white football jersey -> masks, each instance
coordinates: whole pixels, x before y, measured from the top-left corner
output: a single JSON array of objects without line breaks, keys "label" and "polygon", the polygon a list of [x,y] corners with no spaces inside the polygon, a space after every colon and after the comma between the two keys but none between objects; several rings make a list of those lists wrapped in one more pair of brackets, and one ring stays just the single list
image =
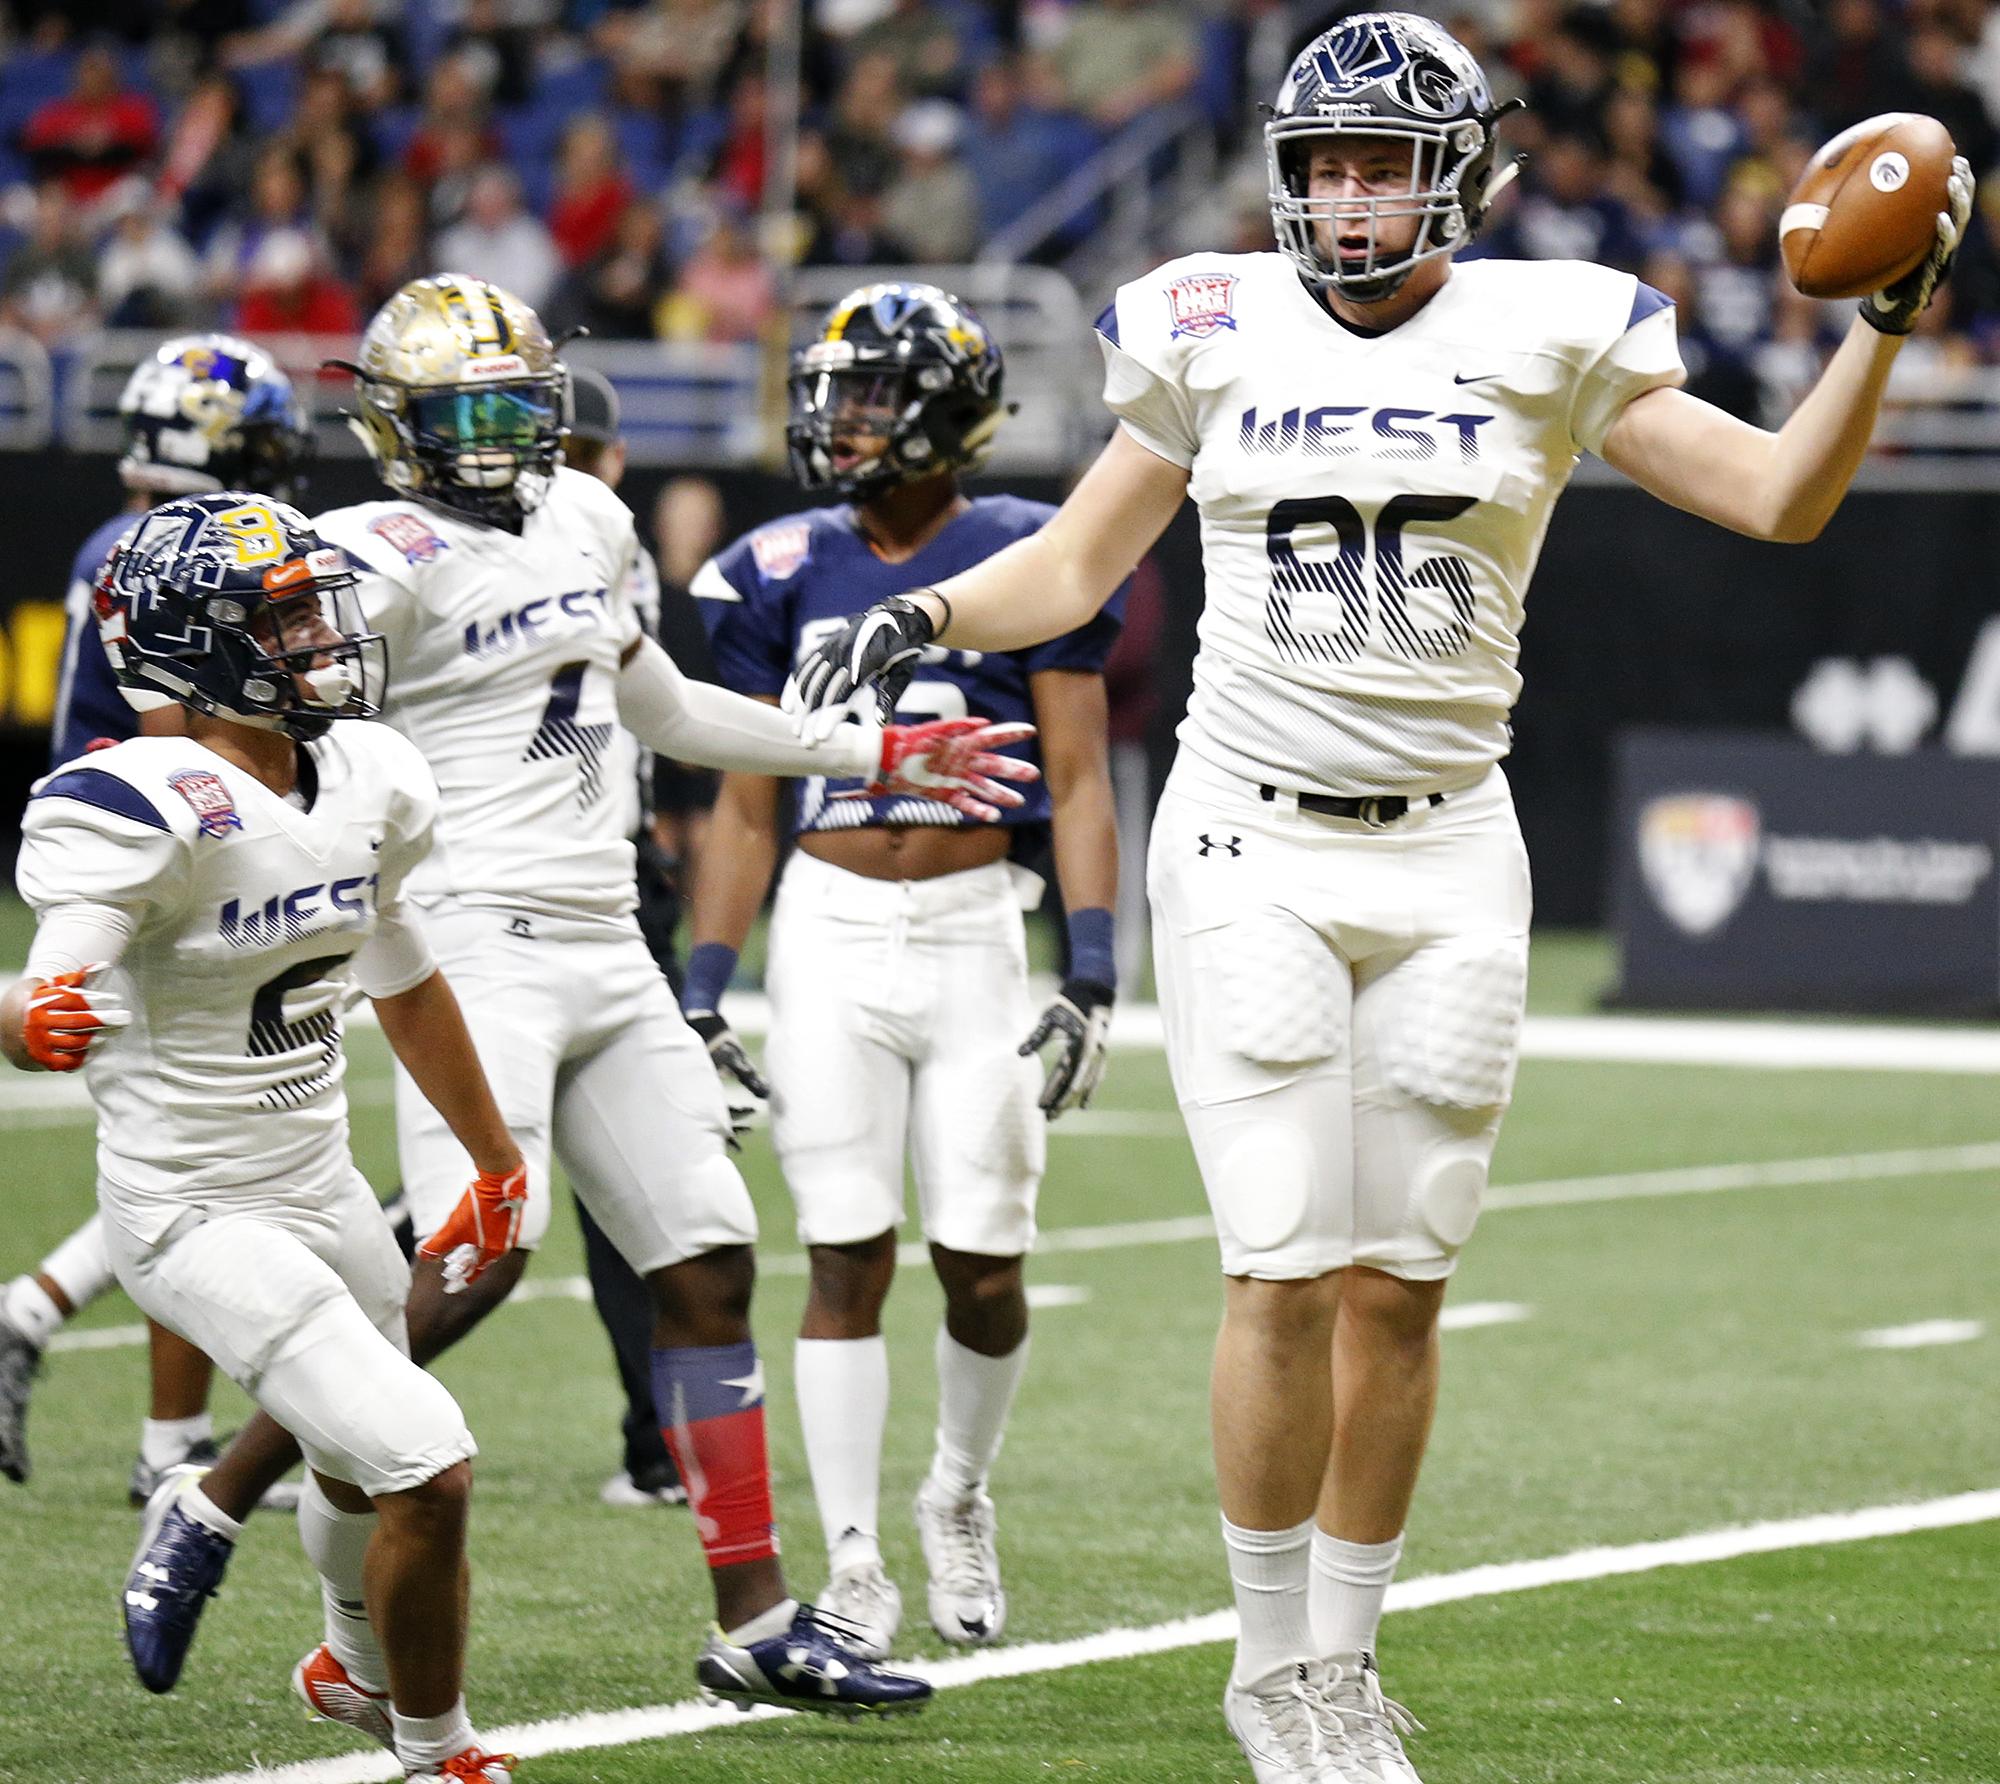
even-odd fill
[{"label": "white football jersey", "polygon": [[323,514],[313,523],[323,539],[342,548],[362,574],[361,595],[370,623],[386,635],[390,657],[385,718],[416,745],[438,779],[440,806],[434,849],[412,878],[411,895],[421,903],[442,897],[543,910],[622,915],[635,903],[627,758],[616,757],[616,679],[623,654],[640,636],[630,597],[631,559],[638,546],[630,511],[601,481],[564,467],[519,535],[410,500],[372,502]]},{"label": "white football jersey", "polygon": [[1179,732],[1184,747],[1254,783],[1353,796],[1445,790],[1470,784],[1507,752],[1525,597],[1553,507],[1582,450],[1597,450],[1622,406],[1642,391],[1683,381],[1671,304],[1631,275],[1580,262],[1470,261],[1457,267],[1430,303],[1393,331],[1371,335],[1344,326],[1322,308],[1279,253],[1183,257],[1122,288],[1099,321],[1108,405],[1141,444],[1189,470],[1200,517],[1206,586],[1192,696]]},{"label": "white football jersey", "polygon": [[98,1111],[99,1170],[106,1189],[139,1237],[156,1240],[185,1209],[341,1182],[348,1167],[341,1014],[357,987],[388,996],[429,973],[428,953],[410,941],[400,888],[428,845],[436,794],[427,768],[405,740],[379,724],[339,723],[305,751],[316,774],[309,810],[280,797],[246,771],[187,737],[138,737],[64,765],[37,785],[24,819],[16,882],[41,921],[62,913],[117,912],[131,936],[107,983],[133,1015],[92,1049],[84,1072]]}]

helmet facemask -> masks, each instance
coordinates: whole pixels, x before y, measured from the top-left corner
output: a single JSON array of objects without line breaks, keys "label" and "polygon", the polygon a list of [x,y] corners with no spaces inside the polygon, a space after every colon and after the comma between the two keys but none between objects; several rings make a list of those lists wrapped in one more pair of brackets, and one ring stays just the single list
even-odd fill
[{"label": "helmet facemask", "polygon": [[[1392,297],[1420,264],[1456,252],[1468,242],[1484,207],[1495,148],[1489,124],[1474,119],[1448,123],[1370,121],[1349,123],[1314,117],[1274,119],[1265,129],[1272,220],[1279,246],[1307,282],[1366,305]],[[1311,145],[1323,138],[1408,145],[1408,180],[1401,191],[1316,197],[1309,194]],[[1383,224],[1417,219],[1415,239],[1407,249],[1391,253],[1382,248]],[[1366,245],[1350,256],[1339,252],[1340,236],[1359,231]]]},{"label": "helmet facemask", "polygon": [[391,485],[481,522],[514,528],[544,500],[563,444],[567,378],[559,368],[555,373],[493,382],[419,386],[363,375],[361,389],[362,405],[395,435],[400,450],[392,455],[376,454]]},{"label": "helmet facemask", "polygon": [[[864,499],[906,480],[944,469],[923,422],[925,404],[924,371],[930,371],[938,388],[950,383],[945,368],[908,369],[889,364],[860,362],[851,348],[843,355],[841,343],[815,343],[799,355],[791,376],[791,418],[786,432],[798,478],[807,488],[831,488],[846,496]],[[856,443],[874,442],[876,449],[863,457],[854,453]]]},{"label": "helmet facemask", "polygon": [[243,704],[249,711],[230,714],[253,724],[266,719],[298,737],[320,736],[334,719],[378,717],[387,678],[386,642],[381,634],[368,631],[357,590],[358,579],[338,551],[326,550],[265,573],[273,592],[247,615],[246,629],[257,654],[244,683]]}]

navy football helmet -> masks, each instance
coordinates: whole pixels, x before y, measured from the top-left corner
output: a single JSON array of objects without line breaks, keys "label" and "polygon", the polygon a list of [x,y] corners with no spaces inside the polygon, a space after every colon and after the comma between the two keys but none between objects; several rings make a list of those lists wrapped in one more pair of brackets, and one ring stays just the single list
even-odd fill
[{"label": "navy football helmet", "polygon": [[[1353,15],[1324,32],[1299,54],[1285,78],[1265,129],[1270,210],[1279,247],[1308,282],[1362,303],[1379,302],[1399,289],[1417,265],[1465,247],[1479,228],[1495,195],[1514,175],[1516,163],[1498,164],[1496,125],[1521,102],[1497,106],[1477,60],[1446,31],[1428,18],[1406,13],[1374,12]],[[1308,192],[1309,150],[1315,137],[1378,137],[1410,144],[1411,166],[1407,191],[1353,198],[1310,197]],[[1415,243],[1407,253],[1384,255],[1377,247],[1382,220],[1418,217]],[[1319,236],[1357,223],[1367,226],[1366,254],[1326,257]]]},{"label": "navy football helmet", "polygon": [[170,339],[133,370],[117,405],[128,443],[118,471],[127,488],[162,495],[248,488],[283,501],[295,499],[312,446],[311,426],[290,379],[265,352],[245,340],[221,334],[197,334]]},{"label": "navy football helmet", "polygon": [[[792,354],[787,442],[794,476],[805,489],[830,489],[863,500],[899,483],[947,470],[971,470],[984,461],[1006,409],[1002,403],[1003,357],[989,330],[971,309],[934,285],[898,281],[859,288],[836,303],[815,338]],[[855,440],[880,441],[879,449],[861,456],[851,444]]]},{"label": "navy football helmet", "polygon": [[161,695],[199,711],[305,738],[320,736],[333,719],[377,717],[388,671],[385,640],[366,628],[356,591],[358,579],[343,552],[323,544],[302,512],[259,495],[232,491],[178,498],[149,511],[113,553],[100,576],[94,598],[100,634],[119,685],[148,706]]}]

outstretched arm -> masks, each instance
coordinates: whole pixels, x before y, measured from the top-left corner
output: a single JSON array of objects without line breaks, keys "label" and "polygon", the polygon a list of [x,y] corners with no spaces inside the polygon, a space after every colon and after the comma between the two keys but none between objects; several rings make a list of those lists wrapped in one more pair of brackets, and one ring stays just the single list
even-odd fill
[{"label": "outstretched arm", "polygon": [[1751,537],[1778,542],[1805,542],[1817,537],[1840,504],[1866,452],[1895,356],[1951,267],[1974,200],[1970,166],[1956,158],[1947,186],[1947,210],[1938,214],[1936,242],[1929,258],[1897,283],[1865,299],[1847,337],[1812,390],[1776,434],[1751,426],[1677,389],[1653,390],[1629,402],[1604,436],[1604,458],[1662,500]]}]

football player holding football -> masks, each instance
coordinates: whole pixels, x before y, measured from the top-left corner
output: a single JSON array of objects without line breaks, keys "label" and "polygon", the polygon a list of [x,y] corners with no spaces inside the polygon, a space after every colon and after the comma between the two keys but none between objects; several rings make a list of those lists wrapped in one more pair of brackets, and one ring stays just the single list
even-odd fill
[{"label": "football player holding football", "polygon": [[[1117,858],[1102,667],[1119,627],[1117,597],[1074,633],[1013,653],[930,649],[896,703],[904,720],[978,713],[1034,722],[1045,781],[995,827],[928,800],[859,797],[855,781],[808,778],[780,818],[781,783],[766,774],[724,777],[698,875],[684,1009],[720,1065],[761,1096],[767,1089],[719,1013],[721,996],[768,887],[787,828],[798,844],[784,870],[770,932],[772,1134],[812,1265],[794,1377],[807,1454],[829,1551],[827,1607],[865,1633],[865,1652],[886,1656],[900,1623],[901,1594],[883,1566],[877,1517],[890,1370],[880,1317],[895,1269],[906,1152],[914,1165],[923,1225],[947,1304],[936,1342],[937,1446],[914,1508],[928,1567],[930,1621],[947,1641],[968,1646],[997,1640],[1006,1618],[988,1479],[1029,1354],[1022,1258],[1031,1248],[1047,1121],[1088,1100],[1101,1072],[1116,979],[1113,932]],[[1053,510],[1008,496],[966,497],[957,478],[984,460],[1003,415],[1001,350],[973,311],[933,286],[889,282],[846,295],[792,362],[791,460],[802,485],[848,498],[762,526],[703,566],[694,579],[724,685],[775,702],[795,661],[872,600],[941,579],[1036,530]],[[1041,885],[1013,855],[1049,839],[1067,912],[1068,970],[1059,995],[1039,1017],[1030,1004],[1017,877]],[[1047,1079],[1024,1056],[1056,1040]]]},{"label": "football player holding football", "polygon": [[[68,592],[50,756],[52,770],[98,745],[142,734],[177,734],[184,709],[165,696],[118,686],[100,640],[92,603],[98,576],[116,544],[134,528],[135,518],[165,496],[231,489],[292,501],[311,442],[306,416],[289,379],[261,349],[236,337],[203,333],[169,339],[135,367],[118,401],[125,446],[117,471],[128,493],[123,509],[94,531],[76,554]],[[34,1374],[51,1336],[115,1282],[100,1216],[94,1216],[27,1273],[0,1288],[0,1474],[23,1483],[31,1472],[25,1423]],[[150,1324],[150,1401],[129,1483],[130,1502],[143,1507],[169,1467],[213,1461],[216,1451],[207,1403],[213,1365],[172,1332]],[[293,1505],[296,1491],[284,1482],[267,1494],[267,1503]]]},{"label": "football player holding football", "polygon": [[1157,967],[1173,1077],[1217,1224],[1227,1285],[1213,1377],[1213,1449],[1241,1632],[1224,1711],[1259,1780],[1411,1781],[1407,1715],[1381,1695],[1373,1652],[1436,1402],[1438,1317],[1454,1263],[1476,1222],[1520,1044],[1530,900],[1527,862],[1503,771],[1525,595],[1553,505],[1582,452],[1595,452],[1662,499],[1760,540],[1811,540],[1832,514],[1863,458],[1891,363],[1951,262],[1973,195],[1963,163],[1952,175],[1933,253],[1903,280],[1869,298],[1811,394],[1776,432],[1749,426],[1685,393],[1671,304],[1629,274],[1568,262],[1455,261],[1509,173],[1495,134],[1503,114],[1474,59],[1437,24],[1408,13],[1348,17],[1308,45],[1288,71],[1265,131],[1275,253],[1190,255],[1124,287],[1097,323],[1118,432],[1047,526],[968,571],[877,605],[819,647],[797,670],[791,704],[834,710],[871,679],[889,704],[928,649],[1013,650],[1072,631],[1095,614],[1191,493],[1200,512],[1207,588],[1192,695],[1149,856]]},{"label": "football player holding football", "polygon": [[[480,1747],[464,1706],[467,1516],[475,1445],[453,1396],[409,1358],[403,1320],[410,1271],[349,1151],[341,1014],[356,988],[371,998],[391,1047],[468,1162],[449,1231],[468,1282],[508,1254],[525,1200],[524,1160],[496,1105],[457,1005],[406,899],[407,880],[430,847],[437,808],[434,778],[413,746],[389,727],[355,722],[380,710],[383,641],[362,619],[353,571],[294,508],[242,491],[173,499],[145,516],[107,565],[96,596],[103,642],[121,686],[181,707],[184,734],[135,737],[63,766],[36,786],[25,819],[17,880],[38,921],[25,977],[0,1002],[0,1051],[22,1069],[83,1070],[98,1114],[99,1207],[118,1280],[145,1313],[214,1359],[300,1446],[312,1470],[299,1509],[300,1537],[322,1581],[326,1638],[294,1676],[338,1674],[353,1723],[393,1749],[407,1776],[427,1784],[500,1784],[513,1763]],[[152,1496],[124,1606],[132,1662],[150,1690],[170,1689],[186,1650],[179,1628],[218,1583],[241,1524],[203,1493],[199,1468],[173,1468]]]}]

